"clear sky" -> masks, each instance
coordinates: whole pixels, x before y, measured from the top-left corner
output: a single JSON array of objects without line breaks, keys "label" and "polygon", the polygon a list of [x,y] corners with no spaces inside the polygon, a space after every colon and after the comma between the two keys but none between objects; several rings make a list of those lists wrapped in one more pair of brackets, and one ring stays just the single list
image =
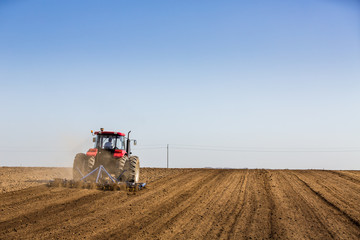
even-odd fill
[{"label": "clear sky", "polygon": [[0,166],[72,166],[74,154],[92,147],[90,130],[102,127],[108,130],[132,131],[139,144],[133,152],[140,156],[142,166],[166,167],[166,144],[170,144],[170,167],[284,168],[360,169],[360,2],[355,0],[315,0],[195,1],[191,0],[173,1],[80,1],[1,0],[0,8]]}]

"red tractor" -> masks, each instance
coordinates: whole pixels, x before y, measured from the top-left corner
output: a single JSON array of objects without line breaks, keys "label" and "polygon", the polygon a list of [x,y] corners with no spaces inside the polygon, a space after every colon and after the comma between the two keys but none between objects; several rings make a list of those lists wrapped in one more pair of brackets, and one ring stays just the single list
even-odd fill
[{"label": "red tractor", "polygon": [[73,179],[76,181],[81,179],[95,169],[101,166],[106,169],[108,173],[112,175],[118,182],[139,183],[140,167],[139,158],[136,156],[131,156],[131,152],[130,145],[131,141],[136,145],[136,140],[131,140],[130,138],[130,132],[129,130],[127,138],[124,133],[109,131],[105,131],[102,127],[100,131],[92,132],[95,137],[93,139],[94,147],[89,149],[87,153],[78,153],[75,157],[73,167]]}]

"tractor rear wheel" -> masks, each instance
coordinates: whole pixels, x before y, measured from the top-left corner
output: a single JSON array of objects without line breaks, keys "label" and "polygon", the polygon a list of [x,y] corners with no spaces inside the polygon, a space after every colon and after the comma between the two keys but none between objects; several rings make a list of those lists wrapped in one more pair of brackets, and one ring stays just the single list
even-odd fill
[{"label": "tractor rear wheel", "polygon": [[119,177],[121,173],[123,173],[124,168],[125,164],[128,159],[127,155],[126,157],[125,155],[124,157],[116,159],[116,166],[115,175],[117,179]]},{"label": "tractor rear wheel", "polygon": [[76,180],[80,180],[80,179],[91,171],[95,163],[95,158],[93,157],[89,157],[82,153],[78,153],[75,157],[73,165],[73,179]]},{"label": "tractor rear wheel", "polygon": [[136,156],[131,156],[125,163],[124,170],[126,170],[124,173],[124,177],[123,179],[128,182],[131,182],[136,183],[139,181],[140,171],[140,162],[138,157]]}]

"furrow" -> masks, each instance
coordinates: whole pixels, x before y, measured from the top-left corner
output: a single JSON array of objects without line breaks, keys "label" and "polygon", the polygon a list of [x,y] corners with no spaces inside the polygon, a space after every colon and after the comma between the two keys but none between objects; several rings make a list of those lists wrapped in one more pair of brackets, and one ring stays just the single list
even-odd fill
[{"label": "furrow", "polygon": [[360,222],[353,218],[345,212],[339,208],[334,204],[327,199],[319,192],[315,190],[307,183],[297,176],[295,175],[299,180],[300,181],[309,189],[317,196],[322,200],[328,205],[342,214],[351,222],[358,227],[360,227]]}]

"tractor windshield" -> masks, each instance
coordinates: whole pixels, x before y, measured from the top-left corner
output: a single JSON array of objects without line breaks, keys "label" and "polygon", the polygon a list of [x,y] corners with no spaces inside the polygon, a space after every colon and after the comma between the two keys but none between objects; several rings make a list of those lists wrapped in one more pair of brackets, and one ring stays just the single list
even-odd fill
[{"label": "tractor windshield", "polygon": [[114,149],[120,149],[125,150],[124,137],[125,136],[113,135],[97,135],[97,139],[95,144],[95,148],[99,147],[103,149],[113,150]]}]

